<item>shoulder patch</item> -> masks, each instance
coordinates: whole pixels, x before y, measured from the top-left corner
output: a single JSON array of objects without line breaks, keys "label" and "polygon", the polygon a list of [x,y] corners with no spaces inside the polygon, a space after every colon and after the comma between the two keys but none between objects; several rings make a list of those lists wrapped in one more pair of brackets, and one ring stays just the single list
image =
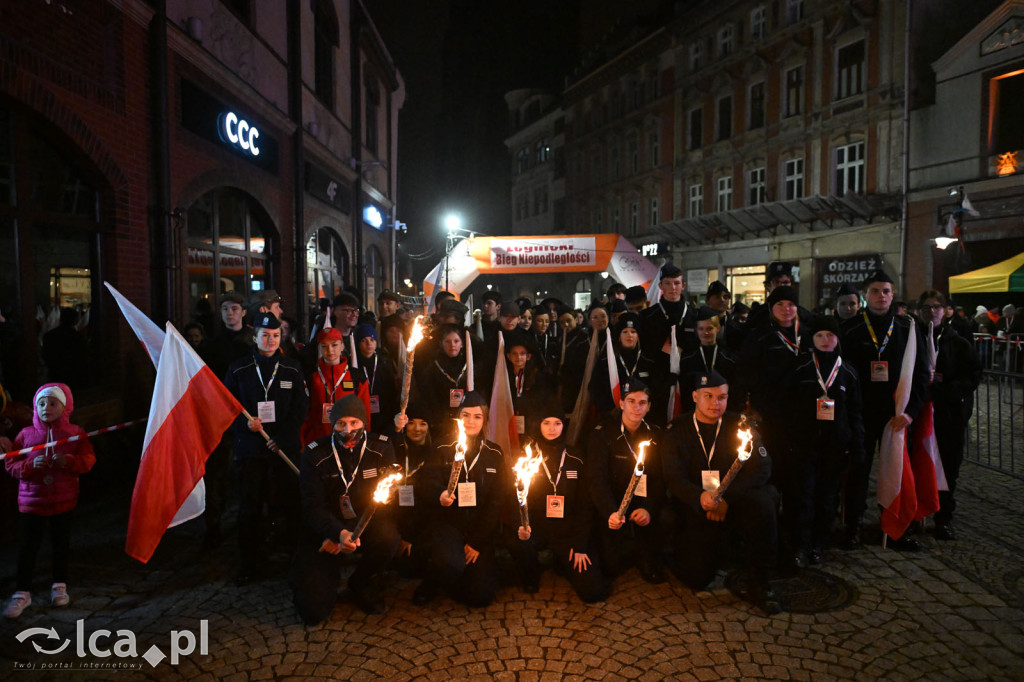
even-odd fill
[{"label": "shoulder patch", "polygon": [[388,442],[389,439],[388,436],[384,435],[378,435],[378,437],[381,441],[386,442]]},{"label": "shoulder patch", "polygon": [[317,443],[316,441],[312,441],[307,447],[307,449],[313,450],[314,449],[317,447]]}]

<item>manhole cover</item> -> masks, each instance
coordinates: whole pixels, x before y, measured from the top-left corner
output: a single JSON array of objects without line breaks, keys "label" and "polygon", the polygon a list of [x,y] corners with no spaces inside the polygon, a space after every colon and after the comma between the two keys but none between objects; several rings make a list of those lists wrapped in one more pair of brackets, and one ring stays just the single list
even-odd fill
[{"label": "manhole cover", "polygon": [[[811,614],[844,608],[855,601],[858,595],[856,588],[840,578],[816,569],[806,569],[796,574],[779,577],[770,581],[772,587],[776,593],[784,611],[795,613]],[[739,598],[746,599],[746,572],[737,570],[729,573],[725,580],[726,587]]]}]

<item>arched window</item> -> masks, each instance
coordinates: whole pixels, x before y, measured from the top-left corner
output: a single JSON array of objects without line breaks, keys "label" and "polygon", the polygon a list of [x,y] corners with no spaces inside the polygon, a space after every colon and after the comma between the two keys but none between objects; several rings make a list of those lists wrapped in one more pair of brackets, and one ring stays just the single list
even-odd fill
[{"label": "arched window", "polygon": [[314,18],[314,91],[318,99],[333,112],[335,102],[334,93],[335,50],[339,45],[339,27],[333,4],[330,0],[312,0],[312,7]]},{"label": "arched window", "polygon": [[237,291],[244,295],[274,286],[269,275],[269,261],[273,251],[273,224],[261,206],[248,194],[233,188],[220,188],[204,194],[187,209],[187,262],[190,310],[194,312],[200,300],[205,300],[215,311],[220,304],[219,295],[228,291]]},{"label": "arched window", "polygon": [[348,254],[338,235],[330,228],[321,228],[312,235],[307,243],[307,293],[311,309],[317,308],[319,299],[324,298],[331,300],[342,291],[347,279],[348,263]]},{"label": "arched window", "polygon": [[365,258],[366,266],[366,300],[368,308],[376,312],[376,298],[385,287],[385,269],[383,257],[379,249],[375,246],[371,246],[367,249]]}]

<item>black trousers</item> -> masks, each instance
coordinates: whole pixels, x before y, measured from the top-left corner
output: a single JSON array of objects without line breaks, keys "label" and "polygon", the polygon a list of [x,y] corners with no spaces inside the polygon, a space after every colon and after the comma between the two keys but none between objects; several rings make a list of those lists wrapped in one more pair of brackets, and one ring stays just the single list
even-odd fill
[{"label": "black trousers", "polygon": [[789,453],[789,459],[781,469],[781,475],[776,483],[782,497],[782,520],[784,539],[790,549],[808,551],[822,548],[827,544],[835,518],[842,475],[846,468],[847,458],[845,451],[837,451],[827,448],[797,448]]},{"label": "black trousers", "polygon": [[873,422],[865,421],[864,453],[861,457],[850,456],[847,479],[845,489],[845,523],[848,531],[860,527],[866,508],[870,474],[883,430],[888,418],[879,422],[875,419]]},{"label": "black trousers", "polygon": [[771,485],[754,488],[733,496],[728,508],[725,521],[717,522],[708,520],[704,512],[696,513],[690,508],[680,509],[681,530],[676,535],[677,543],[673,568],[677,576],[693,590],[703,590],[714,578],[720,564],[723,547],[731,534],[738,534],[743,542],[744,562],[749,569],[763,576],[774,566],[777,549],[777,493]]},{"label": "black trousers", "polygon": [[31,591],[32,581],[35,575],[35,562],[43,541],[44,532],[49,528],[52,557],[52,583],[67,582],[70,557],[70,540],[72,511],[50,516],[43,516],[27,513],[20,513],[21,535],[17,568],[16,591]]},{"label": "black trousers", "polygon": [[610,582],[604,574],[599,556],[596,552],[588,551],[587,555],[592,562],[585,571],[577,571],[569,559],[570,547],[563,542],[553,541],[549,533],[545,533],[542,525],[534,522],[531,526],[531,538],[525,542],[515,538],[510,548],[524,583],[537,582],[541,569],[537,553],[544,549],[552,550],[554,561],[554,571],[566,578],[583,603],[592,603],[605,600],[610,592]]},{"label": "black trousers", "polygon": [[964,455],[965,439],[965,423],[953,412],[936,410],[934,424],[935,435],[941,461],[949,490],[939,492],[940,509],[935,515],[936,524],[944,525],[949,523],[956,508],[956,503],[954,495]]},{"label": "black trousers", "polygon": [[223,436],[220,442],[215,448],[206,461],[204,478],[206,487],[206,506],[204,517],[208,532],[220,530],[222,517],[227,495],[234,438],[232,433],[229,429]]},{"label": "black trousers", "polygon": [[238,533],[242,566],[257,570],[266,562],[268,555],[268,516],[281,530],[281,537],[294,539],[298,537],[301,506],[299,497],[298,478],[275,453],[266,458],[247,458],[238,460],[239,489]]},{"label": "black trousers", "polygon": [[492,602],[498,586],[497,568],[493,543],[484,547],[474,547],[480,554],[474,563],[466,564],[464,548],[466,543],[462,532],[452,525],[441,523],[428,528],[423,537],[426,567],[424,580],[432,582],[444,588],[457,600],[471,607],[485,607]]},{"label": "black trousers", "polygon": [[[309,625],[320,623],[329,617],[335,604],[344,554],[333,555],[319,551],[321,541],[301,542],[292,559],[290,575],[294,603],[302,621]],[[396,524],[393,520],[384,516],[375,516],[360,538],[360,546],[355,553],[358,558],[357,566],[347,583],[352,592],[365,594],[371,590],[372,577],[381,572],[397,551],[400,540]]]},{"label": "black trousers", "polygon": [[659,561],[663,546],[663,537],[659,519],[654,514],[647,526],[642,527],[628,520],[628,514],[626,523],[616,531],[608,528],[606,519],[598,519],[600,526],[597,532],[600,562],[609,578],[615,578],[642,561],[654,565]]}]

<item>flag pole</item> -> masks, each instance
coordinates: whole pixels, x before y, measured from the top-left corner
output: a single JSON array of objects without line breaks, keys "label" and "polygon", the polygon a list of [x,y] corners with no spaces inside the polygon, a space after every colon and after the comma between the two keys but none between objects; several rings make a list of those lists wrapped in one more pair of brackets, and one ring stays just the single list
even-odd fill
[{"label": "flag pole", "polygon": [[[279,455],[286,465],[297,475],[299,475],[299,470],[296,466],[275,443],[275,447],[271,450]],[[271,439],[262,427],[259,430],[259,434],[263,436],[265,440],[269,443]],[[250,422],[254,419],[248,411],[243,408],[242,413]]]}]

